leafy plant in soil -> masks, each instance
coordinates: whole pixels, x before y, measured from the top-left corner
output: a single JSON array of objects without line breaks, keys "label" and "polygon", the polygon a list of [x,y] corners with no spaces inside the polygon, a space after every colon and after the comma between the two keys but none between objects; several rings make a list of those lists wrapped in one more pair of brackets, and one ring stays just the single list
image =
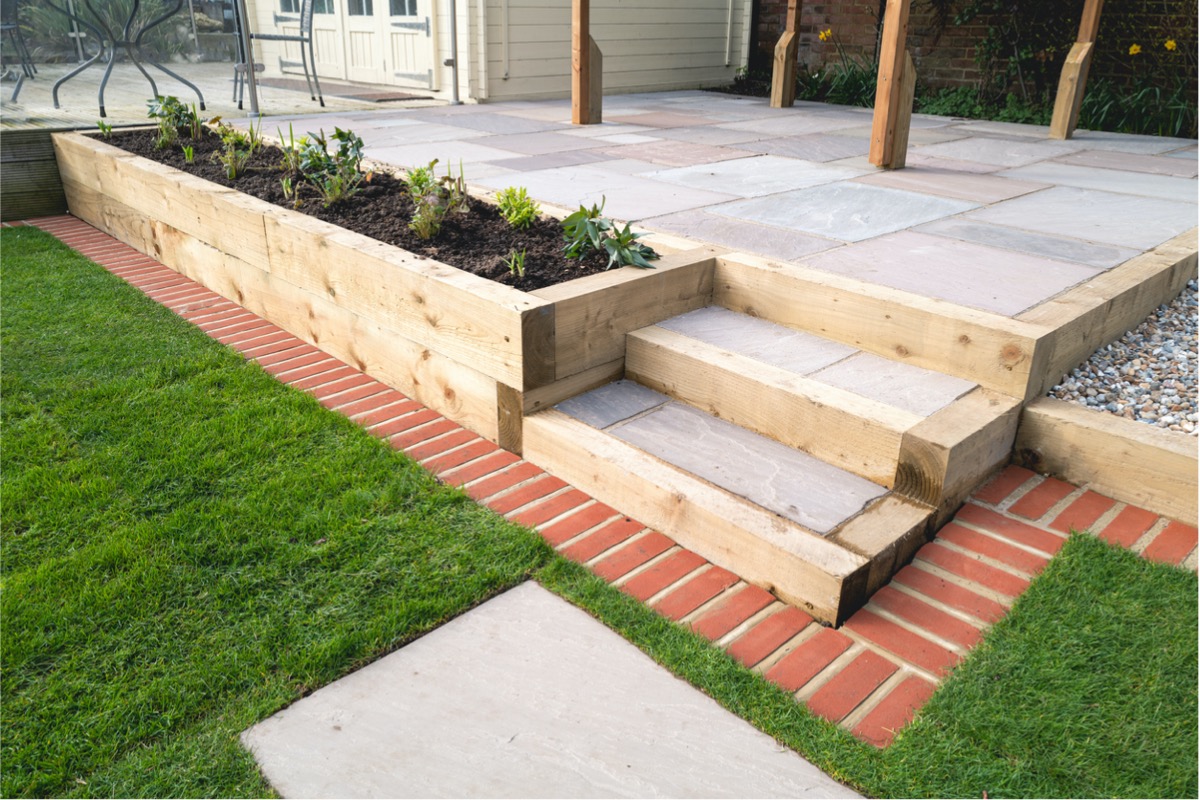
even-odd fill
[{"label": "leafy plant in soil", "polygon": [[[373,176],[371,172],[363,173],[361,167],[363,140],[350,131],[336,128],[331,138],[338,144],[333,154],[329,152],[329,144],[322,129],[318,134],[310,134],[301,140],[298,156],[298,167],[305,180],[316,188],[322,197],[326,208],[355,194],[364,181],[369,182]],[[285,155],[285,163],[290,157]]]},{"label": "leafy plant in soil", "polygon": [[246,132],[222,122],[216,120],[218,134],[222,143],[222,149],[213,154],[213,159],[224,166],[227,177],[232,181],[241,175],[262,141],[251,124]]},{"label": "leafy plant in soil", "polygon": [[524,187],[507,187],[496,195],[497,206],[502,216],[513,228],[520,229],[528,228],[537,218],[540,212],[540,206],[529,197]]},{"label": "leafy plant in soil", "polygon": [[466,212],[468,208],[466,187],[461,167],[456,179],[448,169],[447,175],[439,179],[435,176],[435,167],[439,160],[435,159],[425,167],[416,168],[407,172],[406,179],[409,196],[414,206],[414,212],[409,228],[422,240],[430,240],[439,234],[446,215],[453,211]]},{"label": "leafy plant in soil", "polygon": [[605,270],[616,266],[632,266],[648,269],[655,268],[648,262],[661,256],[649,246],[636,241],[645,234],[633,233],[628,223],[621,230],[613,220],[602,215],[606,197],[600,203],[589,208],[583,205],[561,222],[566,242],[564,253],[571,258],[581,258],[592,252],[607,252],[608,258]]}]

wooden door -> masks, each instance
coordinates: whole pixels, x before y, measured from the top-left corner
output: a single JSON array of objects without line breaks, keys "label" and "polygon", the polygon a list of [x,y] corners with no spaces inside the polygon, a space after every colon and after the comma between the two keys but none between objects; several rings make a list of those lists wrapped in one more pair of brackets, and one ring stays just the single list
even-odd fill
[{"label": "wooden door", "polygon": [[436,16],[433,4],[436,0],[374,0],[385,5],[382,17],[381,36],[386,45],[387,77],[386,82],[393,85],[433,90],[437,89],[438,71],[435,67],[436,53]]},{"label": "wooden door", "polygon": [[346,75],[349,80],[375,84],[389,83],[387,68],[388,59],[383,47],[387,41],[381,29],[381,23],[386,17],[388,0],[345,0],[346,6],[344,46],[346,55]]}]

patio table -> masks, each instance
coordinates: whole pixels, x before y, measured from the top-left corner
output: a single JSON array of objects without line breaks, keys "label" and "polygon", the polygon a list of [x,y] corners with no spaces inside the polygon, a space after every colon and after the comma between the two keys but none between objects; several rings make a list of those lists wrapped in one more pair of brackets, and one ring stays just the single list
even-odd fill
[{"label": "patio table", "polygon": [[155,81],[143,66],[143,62],[156,68],[190,88],[198,96],[200,109],[205,111],[205,101],[199,88],[175,72],[146,56],[142,51],[142,40],[147,33],[179,12],[185,0],[176,0],[169,10],[138,27],[135,24],[142,0],[134,0],[123,24],[114,23],[98,10],[94,0],[81,0],[92,20],[78,13],[71,6],[58,4],[51,0],[41,0],[50,7],[90,31],[100,44],[99,50],[79,66],[56,81],[53,87],[52,94],[54,108],[60,108],[58,93],[60,86],[96,63],[107,53],[106,68],[98,90],[99,113],[102,118],[106,116],[104,93],[115,63],[118,48],[123,49],[128,57],[150,84],[155,99],[160,97]]}]

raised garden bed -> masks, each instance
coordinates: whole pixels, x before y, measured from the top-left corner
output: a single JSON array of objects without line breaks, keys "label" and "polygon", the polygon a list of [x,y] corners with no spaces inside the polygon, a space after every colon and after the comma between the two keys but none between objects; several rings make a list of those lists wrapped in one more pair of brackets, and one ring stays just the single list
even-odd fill
[{"label": "raised garden bed", "polygon": [[665,256],[650,270],[622,267],[528,293],[138,156],[88,134],[55,135],[57,160],[72,213],[167,265],[509,449],[521,450],[521,418],[529,412],[621,375],[625,333],[708,303],[712,295],[714,251],[662,236],[651,243]]}]

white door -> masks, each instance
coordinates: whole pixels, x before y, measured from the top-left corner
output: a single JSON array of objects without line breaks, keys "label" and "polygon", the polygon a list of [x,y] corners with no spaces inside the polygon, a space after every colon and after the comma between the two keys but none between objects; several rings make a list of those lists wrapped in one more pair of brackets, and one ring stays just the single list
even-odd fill
[{"label": "white door", "polygon": [[346,0],[314,0],[313,37],[318,76],[336,79],[346,79],[346,61],[343,54],[343,31]]},{"label": "white door", "polygon": [[381,36],[386,44],[387,84],[431,90],[436,90],[438,73],[434,63],[436,56],[436,15],[433,6],[434,0],[374,0],[387,5],[382,16]]},{"label": "white door", "polygon": [[387,67],[388,58],[383,47],[387,40],[381,31],[381,21],[386,20],[386,6],[389,0],[344,0],[346,4],[345,31],[346,73],[349,80],[367,83],[380,84],[389,82]]}]

